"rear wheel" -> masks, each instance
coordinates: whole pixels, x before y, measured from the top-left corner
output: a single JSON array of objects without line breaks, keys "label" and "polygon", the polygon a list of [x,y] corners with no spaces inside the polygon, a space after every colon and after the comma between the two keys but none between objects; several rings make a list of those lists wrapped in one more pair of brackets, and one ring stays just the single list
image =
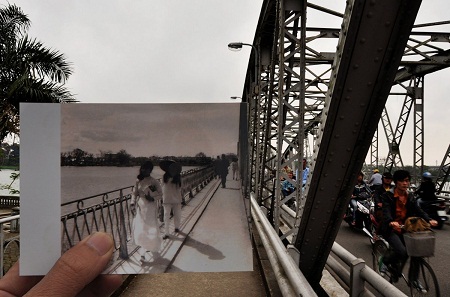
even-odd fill
[{"label": "rear wheel", "polygon": [[425,296],[429,296],[440,297],[440,291],[438,282],[436,276],[429,263],[422,258],[420,260],[420,269],[419,273],[418,280],[424,289],[425,290],[421,290],[415,286],[410,281],[410,288],[411,296],[416,297]]}]

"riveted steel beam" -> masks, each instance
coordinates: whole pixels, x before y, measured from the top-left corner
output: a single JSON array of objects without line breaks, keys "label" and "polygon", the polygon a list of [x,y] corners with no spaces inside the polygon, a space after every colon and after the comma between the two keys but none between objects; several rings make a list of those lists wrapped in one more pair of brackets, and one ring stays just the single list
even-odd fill
[{"label": "riveted steel beam", "polygon": [[332,75],[323,113],[323,130],[314,155],[314,170],[307,192],[307,197],[297,233],[294,237],[295,246],[301,253],[300,268],[306,277],[313,285],[319,283],[326,259],[323,255],[328,255],[335,239],[358,172],[362,166],[400,63],[407,41],[415,20],[421,1],[368,1],[356,0],[348,2]]}]

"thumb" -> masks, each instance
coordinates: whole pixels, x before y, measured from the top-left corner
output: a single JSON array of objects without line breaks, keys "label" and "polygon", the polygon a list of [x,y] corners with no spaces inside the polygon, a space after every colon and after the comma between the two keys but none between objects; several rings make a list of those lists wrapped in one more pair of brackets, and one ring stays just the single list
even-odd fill
[{"label": "thumb", "polygon": [[110,260],[114,250],[114,244],[111,236],[105,233],[99,232],[93,234],[86,238],[62,255],[49,272],[33,289],[29,291],[27,296],[74,296],[79,293],[82,289],[97,277],[104,269]]}]

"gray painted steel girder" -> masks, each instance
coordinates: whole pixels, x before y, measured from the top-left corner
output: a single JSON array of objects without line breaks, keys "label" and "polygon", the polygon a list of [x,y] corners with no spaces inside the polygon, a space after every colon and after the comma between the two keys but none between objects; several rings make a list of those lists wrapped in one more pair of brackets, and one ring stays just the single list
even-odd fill
[{"label": "gray painted steel girder", "polygon": [[334,66],[333,74],[327,99],[327,106],[323,113],[326,120],[320,140],[317,146],[313,162],[314,168],[309,186],[305,208],[300,221],[299,230],[294,240],[296,248],[301,252],[300,261],[300,269],[313,286],[319,283],[325,263],[337,234],[356,179],[357,172],[361,169],[397,71],[406,44],[421,2],[420,0],[398,1],[385,0],[381,1],[371,1],[355,0],[348,3]]}]

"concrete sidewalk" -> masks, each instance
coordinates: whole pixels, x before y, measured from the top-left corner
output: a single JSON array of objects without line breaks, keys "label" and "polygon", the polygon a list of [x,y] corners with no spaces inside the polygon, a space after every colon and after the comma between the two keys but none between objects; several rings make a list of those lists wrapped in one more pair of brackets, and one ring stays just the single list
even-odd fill
[{"label": "concrete sidewalk", "polygon": [[242,198],[238,181],[227,181],[227,187],[223,188],[219,187],[210,201],[205,211],[198,222],[188,235],[182,248],[173,263],[173,266],[166,272],[176,272],[178,268],[182,271],[203,272],[253,271],[252,256],[252,247],[243,198]]}]

